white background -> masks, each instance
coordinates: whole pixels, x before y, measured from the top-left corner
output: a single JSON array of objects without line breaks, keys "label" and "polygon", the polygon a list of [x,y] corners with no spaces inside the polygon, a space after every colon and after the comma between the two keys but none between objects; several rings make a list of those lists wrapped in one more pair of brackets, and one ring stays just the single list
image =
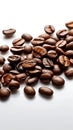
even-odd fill
[{"label": "white background", "polygon": [[[11,95],[8,101],[0,101],[0,130],[66,130],[73,130],[73,82],[72,80],[68,80],[65,78],[66,84],[65,82],[64,88],[63,88],[59,90],[50,85],[47,85],[54,90],[54,95],[51,99],[47,99],[43,98],[38,94],[38,87],[43,85],[39,83],[36,87],[35,85],[36,92],[36,95],[34,99],[27,99],[23,92],[23,89],[25,85],[22,85],[17,94]],[[65,28],[64,23],[73,20],[73,1],[71,0],[0,0],[0,44],[7,44],[11,46],[11,43],[14,38],[16,38],[20,37],[22,33],[29,33],[36,37],[40,34],[44,32],[43,27],[48,24],[52,24],[55,26],[56,30],[59,29]],[[15,28],[17,31],[14,37],[9,40],[4,38],[2,34],[2,30],[10,28],[10,27]],[[4,55],[5,57],[8,55]]]}]

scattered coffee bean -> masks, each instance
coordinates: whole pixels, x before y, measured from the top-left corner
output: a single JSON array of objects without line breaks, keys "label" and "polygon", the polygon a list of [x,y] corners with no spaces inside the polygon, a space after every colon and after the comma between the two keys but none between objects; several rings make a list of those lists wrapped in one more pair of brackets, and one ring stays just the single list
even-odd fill
[{"label": "scattered coffee bean", "polygon": [[34,88],[31,86],[25,86],[24,91],[24,93],[28,96],[35,96],[36,93]]},{"label": "scattered coffee bean", "polygon": [[8,85],[9,89],[14,92],[18,89],[19,89],[20,85],[21,84],[17,81],[13,80],[11,80]]},{"label": "scattered coffee bean", "polygon": [[65,72],[65,76],[69,78],[72,78],[73,76],[73,68],[71,67],[69,68],[67,68]]},{"label": "scattered coffee bean", "polygon": [[4,99],[2,98],[8,98],[10,95],[10,90],[7,88],[0,88],[0,98]]},{"label": "scattered coffee bean", "polygon": [[21,36],[24,40],[25,38],[25,42],[26,40],[27,42],[32,40],[34,38],[29,34],[25,33]]},{"label": "scattered coffee bean", "polygon": [[53,34],[55,30],[54,26],[50,25],[46,25],[44,28],[45,32],[49,34]]},{"label": "scattered coffee bean", "polygon": [[63,86],[65,82],[65,81],[62,77],[58,76],[53,76],[52,80],[52,84],[55,86]]},{"label": "scattered coffee bean", "polygon": [[16,31],[15,29],[6,29],[8,30],[4,30],[2,31],[5,36],[7,37],[11,37]]},{"label": "scattered coffee bean", "polygon": [[32,51],[32,46],[28,45],[24,46],[24,53],[27,54],[31,53]]},{"label": "scattered coffee bean", "polygon": [[12,68],[12,67],[9,63],[5,63],[3,66],[3,69],[5,73],[8,73]]},{"label": "scattered coffee bean", "polygon": [[68,22],[65,24],[67,28],[72,29],[73,27],[73,21],[69,21],[71,22]]},{"label": "scattered coffee bean", "polygon": [[70,66],[70,61],[68,57],[63,55],[60,55],[58,59],[59,64],[63,67],[67,67]]},{"label": "scattered coffee bean", "polygon": [[3,65],[5,61],[5,58],[2,56],[0,56],[0,65]]},{"label": "scattered coffee bean", "polygon": [[68,30],[64,29],[63,30],[59,30],[56,34],[58,38],[62,38],[66,37],[67,33],[68,35]]},{"label": "scattered coffee bean", "polygon": [[41,57],[46,55],[47,51],[46,49],[40,46],[37,46],[33,48],[33,51],[39,54]]},{"label": "scattered coffee bean", "polygon": [[60,40],[56,43],[56,47],[63,48],[64,48],[67,42],[65,41],[67,40]]},{"label": "scattered coffee bean", "polygon": [[55,75],[58,75],[62,73],[62,69],[61,68],[58,64],[54,64],[53,71]]},{"label": "scattered coffee bean", "polygon": [[21,38],[17,38],[19,39],[16,39],[12,42],[13,46],[22,46],[25,42],[25,40]]},{"label": "scattered coffee bean", "polygon": [[53,61],[48,58],[43,58],[43,64],[45,68],[53,68],[54,64],[53,65]]},{"label": "scattered coffee bean", "polygon": [[1,45],[0,47],[0,51],[3,52],[7,52],[9,49],[8,45]]},{"label": "scattered coffee bean", "polygon": [[21,74],[17,74],[15,77],[15,79],[19,82],[21,82],[25,80],[26,78],[26,74],[24,73],[19,73]]},{"label": "scattered coffee bean", "polygon": [[38,77],[27,77],[25,81],[27,85],[35,85],[38,81]]},{"label": "scattered coffee bean", "polygon": [[8,61],[12,64],[15,64],[19,62],[21,58],[19,55],[12,55],[8,57]]},{"label": "scattered coffee bean", "polygon": [[13,46],[15,47],[11,47],[10,50],[13,54],[20,54],[24,52],[24,47],[20,46]]},{"label": "scattered coffee bean", "polygon": [[40,87],[39,89],[39,93],[44,96],[52,96],[53,94],[53,90],[47,87]]},{"label": "scattered coffee bean", "polygon": [[46,33],[42,34],[38,36],[41,37],[45,39],[46,41],[49,37],[50,39],[50,35]]}]

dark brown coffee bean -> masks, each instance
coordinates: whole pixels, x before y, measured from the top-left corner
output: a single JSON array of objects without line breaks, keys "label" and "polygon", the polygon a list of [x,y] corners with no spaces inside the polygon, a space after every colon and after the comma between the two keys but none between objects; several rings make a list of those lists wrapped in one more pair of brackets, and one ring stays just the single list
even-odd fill
[{"label": "dark brown coffee bean", "polygon": [[67,42],[65,41],[67,40],[60,40],[56,43],[56,47],[63,48],[64,48]]},{"label": "dark brown coffee bean", "polygon": [[23,62],[19,62],[16,67],[16,69],[20,72],[24,72],[24,70],[23,65],[22,67]]},{"label": "dark brown coffee bean", "polygon": [[53,71],[55,75],[58,75],[62,73],[62,70],[58,64],[54,64],[54,66]]},{"label": "dark brown coffee bean", "polygon": [[26,78],[26,74],[24,73],[19,73],[21,74],[17,74],[15,77],[16,80],[20,82],[24,81]]},{"label": "dark brown coffee bean", "polygon": [[8,86],[10,90],[15,92],[18,88],[19,90],[20,84],[19,82],[15,80],[11,80],[8,85]]},{"label": "dark brown coffee bean", "polygon": [[51,45],[55,45],[57,41],[55,40],[57,39],[51,38],[50,38],[46,40],[45,39],[45,43]]},{"label": "dark brown coffee bean", "polygon": [[35,46],[39,46],[40,44],[40,46],[44,44],[44,38],[40,37],[34,39],[30,42]]},{"label": "dark brown coffee bean", "polygon": [[22,46],[25,42],[26,41],[22,38],[17,38],[19,39],[16,39],[12,42],[13,46]]},{"label": "dark brown coffee bean", "polygon": [[73,36],[67,35],[65,39],[67,42],[68,44],[68,42],[72,42],[73,40]]},{"label": "dark brown coffee bean", "polygon": [[25,81],[26,84],[29,85],[35,85],[38,81],[38,77],[27,77]]},{"label": "dark brown coffee bean", "polygon": [[25,33],[21,36],[24,40],[25,38],[25,42],[26,40],[27,42],[32,40],[34,38],[29,34]]},{"label": "dark brown coffee bean", "polygon": [[36,58],[41,59],[41,55],[38,53],[34,51],[32,53],[34,58]]},{"label": "dark brown coffee bean", "polygon": [[73,29],[69,30],[68,34],[71,36],[73,36]]},{"label": "dark brown coffee bean", "polygon": [[36,93],[34,88],[31,86],[26,86],[24,89],[24,93],[28,96],[35,96]]},{"label": "dark brown coffee bean", "polygon": [[48,69],[42,69],[42,74],[45,73],[49,73],[52,78],[53,75],[53,71]]},{"label": "dark brown coffee bean", "polygon": [[58,54],[65,55],[65,52],[62,48],[56,47],[56,51]]},{"label": "dark brown coffee bean", "polygon": [[50,50],[47,52],[47,56],[52,59],[57,57],[57,52],[54,50]]},{"label": "dark brown coffee bean", "polygon": [[16,70],[10,70],[10,73],[13,75],[18,75],[20,73]]},{"label": "dark brown coffee bean", "polygon": [[53,34],[55,30],[54,26],[52,25],[47,25],[44,27],[44,31],[49,34]]},{"label": "dark brown coffee bean", "polygon": [[52,84],[56,86],[63,86],[65,82],[65,81],[62,77],[58,76],[53,76],[52,80]]},{"label": "dark brown coffee bean", "polygon": [[7,86],[9,83],[14,77],[12,74],[8,73],[7,73],[3,75],[1,79],[1,83],[5,86]]},{"label": "dark brown coffee bean", "polygon": [[29,45],[25,45],[24,48],[24,53],[27,54],[31,53],[32,51],[32,46]]},{"label": "dark brown coffee bean", "polygon": [[4,72],[4,70],[2,69],[0,69],[0,78],[3,76]]},{"label": "dark brown coffee bean", "polygon": [[29,73],[30,76],[40,76],[41,72],[41,69],[33,69],[35,70],[30,70]]},{"label": "dark brown coffee bean", "polygon": [[10,50],[13,54],[20,54],[24,52],[24,47],[20,46],[13,46],[15,47],[11,47]]},{"label": "dark brown coffee bean", "polygon": [[0,91],[0,98],[8,98],[10,95],[10,90],[7,88],[1,88]]},{"label": "dark brown coffee bean", "polygon": [[4,30],[2,31],[5,36],[8,37],[12,36],[16,31],[16,30],[11,28],[11,29]]},{"label": "dark brown coffee bean", "polygon": [[70,61],[68,57],[63,55],[60,55],[58,59],[58,61],[62,67],[66,67],[70,66]]},{"label": "dark brown coffee bean", "polygon": [[46,50],[50,50],[53,49],[54,50],[55,49],[55,45],[51,45],[45,44],[43,46]]},{"label": "dark brown coffee bean", "polygon": [[72,66],[73,64],[73,58],[70,58],[70,62]]},{"label": "dark brown coffee bean", "polygon": [[42,57],[46,55],[47,54],[47,50],[44,48],[40,46],[37,46],[33,48],[33,51],[40,55]]},{"label": "dark brown coffee bean", "polygon": [[36,64],[37,63],[33,61],[35,60],[24,60],[22,64],[22,67],[25,69],[31,69],[35,67]]},{"label": "dark brown coffee bean", "polygon": [[52,60],[51,60],[48,58],[43,58],[43,64],[45,68],[53,68],[53,64],[54,65]]},{"label": "dark brown coffee bean", "polygon": [[43,80],[49,79],[50,81],[52,79],[52,75],[49,73],[43,73],[40,75],[40,79]]},{"label": "dark brown coffee bean", "polygon": [[58,38],[62,38],[66,37],[67,33],[68,35],[68,30],[64,29],[63,30],[59,30],[56,34]]},{"label": "dark brown coffee bean", "polygon": [[19,62],[21,58],[19,55],[12,55],[8,57],[8,61],[12,64],[15,64]]},{"label": "dark brown coffee bean", "polygon": [[65,52],[66,56],[71,57],[73,57],[73,50],[68,50]]},{"label": "dark brown coffee bean", "polygon": [[47,87],[40,87],[39,89],[39,93],[44,96],[52,96],[53,94],[53,90]]},{"label": "dark brown coffee bean", "polygon": [[73,49],[73,40],[71,43],[70,41],[67,45],[66,43],[66,49],[71,50],[69,49]]},{"label": "dark brown coffee bean", "polygon": [[68,22],[65,24],[67,28],[72,29],[73,27],[73,21],[69,21],[71,22]]},{"label": "dark brown coffee bean", "polygon": [[12,68],[12,67],[9,63],[5,63],[3,66],[4,73],[5,71],[6,73],[10,71]]},{"label": "dark brown coffee bean", "polygon": [[68,67],[65,72],[65,76],[69,78],[72,78],[73,76],[73,68],[71,66],[70,68]]},{"label": "dark brown coffee bean", "polygon": [[42,64],[42,60],[38,58],[33,58],[34,62],[36,62],[36,64],[41,66]]},{"label": "dark brown coffee bean", "polygon": [[50,35],[46,33],[42,34],[38,36],[41,37],[45,39],[45,40],[51,37],[50,36]]},{"label": "dark brown coffee bean", "polygon": [[0,47],[0,51],[3,52],[7,52],[9,49],[8,45],[1,45]]},{"label": "dark brown coffee bean", "polygon": [[3,65],[5,61],[5,58],[2,56],[0,56],[0,65]]}]

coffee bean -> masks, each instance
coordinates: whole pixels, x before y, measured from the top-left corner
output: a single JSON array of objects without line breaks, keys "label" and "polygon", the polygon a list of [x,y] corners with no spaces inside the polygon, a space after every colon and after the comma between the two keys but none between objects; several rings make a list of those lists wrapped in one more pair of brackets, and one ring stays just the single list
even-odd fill
[{"label": "coffee bean", "polygon": [[7,52],[9,49],[8,45],[1,45],[0,47],[0,51],[3,52]]},{"label": "coffee bean", "polygon": [[3,65],[5,61],[5,58],[2,56],[0,56],[0,65]]},{"label": "coffee bean", "polygon": [[45,40],[51,37],[50,36],[50,35],[46,33],[42,34],[38,36],[41,37],[45,39]]},{"label": "coffee bean", "polygon": [[9,89],[14,92],[17,91],[18,88],[19,90],[20,84],[18,81],[13,80],[11,80],[8,85]]},{"label": "coffee bean", "polygon": [[30,70],[29,72],[30,76],[40,76],[41,72],[41,70],[39,69],[33,69],[35,70]]},{"label": "coffee bean", "polygon": [[73,36],[73,29],[69,30],[68,34],[71,36]]},{"label": "coffee bean", "polygon": [[11,47],[10,50],[13,54],[20,54],[24,52],[24,47],[20,46],[13,46],[15,47]]},{"label": "coffee bean", "polygon": [[71,22],[68,22],[65,24],[67,28],[72,29],[73,27],[73,21],[69,21]]},{"label": "coffee bean", "polygon": [[61,68],[58,64],[54,64],[53,71],[55,75],[58,75],[62,73],[62,69]]},{"label": "coffee bean", "polygon": [[25,86],[24,91],[24,93],[28,96],[35,96],[36,93],[34,88],[31,86]]},{"label": "coffee bean", "polygon": [[5,36],[8,37],[12,36],[16,31],[15,29],[9,28],[11,29],[4,30],[2,31]]},{"label": "coffee bean", "polygon": [[34,51],[32,52],[33,58],[36,58],[41,59],[41,55],[38,53]]},{"label": "coffee bean", "polygon": [[71,66],[70,68],[68,67],[65,72],[65,76],[69,78],[72,78],[73,76],[73,68]]},{"label": "coffee bean", "polygon": [[40,80],[49,80],[49,83],[52,78],[52,75],[49,73],[42,73],[40,76]]},{"label": "coffee bean", "polygon": [[68,30],[65,29],[57,31],[56,35],[57,35],[58,38],[62,38],[66,37],[67,33],[68,35]]},{"label": "coffee bean", "polygon": [[25,42],[26,40],[27,42],[32,40],[34,38],[29,34],[25,33],[21,36],[24,40],[25,38]]},{"label": "coffee bean", "polygon": [[20,73],[16,70],[10,70],[10,74],[15,75],[15,76],[19,74]]},{"label": "coffee bean", "polygon": [[70,41],[67,45],[66,43],[66,49],[71,50],[69,49],[73,49],[73,40],[71,43]]},{"label": "coffee bean", "polygon": [[16,67],[16,69],[20,72],[24,72],[24,70],[23,65],[22,67],[23,62],[19,62]]},{"label": "coffee bean", "polygon": [[52,25],[47,25],[44,27],[44,31],[49,34],[53,34],[55,30],[54,26]]},{"label": "coffee bean", "polygon": [[57,57],[57,52],[54,50],[50,50],[47,52],[47,56],[52,59]]},{"label": "coffee bean", "polygon": [[39,89],[39,93],[44,96],[52,96],[53,94],[53,90],[47,87],[40,87]]},{"label": "coffee bean", "polygon": [[12,66],[8,63],[6,63],[3,65],[3,69],[5,73],[9,72],[12,68]]},{"label": "coffee bean", "polygon": [[52,70],[46,69],[42,69],[42,74],[45,73],[47,73],[52,77],[54,73],[53,72]]},{"label": "coffee bean", "polygon": [[37,63],[33,61],[35,60],[24,60],[22,64],[22,67],[25,69],[31,69],[35,67],[36,64]]},{"label": "coffee bean", "polygon": [[44,44],[44,38],[40,37],[34,39],[30,42],[35,46],[39,46],[40,44],[40,46]]},{"label": "coffee bean", "polygon": [[26,74],[24,73],[19,73],[21,74],[17,74],[15,77],[15,79],[19,82],[21,82],[25,80],[26,78]]},{"label": "coffee bean", "polygon": [[70,61],[68,57],[63,55],[60,55],[58,59],[58,61],[62,67],[66,67],[70,66]]},{"label": "coffee bean", "polygon": [[33,58],[34,62],[36,62],[36,64],[41,66],[42,64],[42,60],[38,58]]},{"label": "coffee bean", "polygon": [[56,47],[56,51],[58,54],[65,55],[65,52],[62,48]]},{"label": "coffee bean", "polygon": [[67,42],[68,44],[68,42],[72,42],[73,40],[73,36],[67,35],[65,39]]},{"label": "coffee bean", "polygon": [[7,88],[0,88],[0,98],[4,99],[2,98],[8,98],[10,95],[10,90]]},{"label": "coffee bean", "polygon": [[42,57],[46,55],[47,54],[47,50],[44,48],[40,46],[37,46],[33,48],[33,51],[40,55]]},{"label": "coffee bean", "polygon": [[17,38],[19,39],[16,39],[12,42],[13,46],[22,46],[25,42],[26,41],[22,38]]},{"label": "coffee bean", "polygon": [[45,43],[51,45],[55,45],[57,41],[57,40],[53,38],[48,38],[50,39],[45,40]]},{"label": "coffee bean", "polygon": [[67,42],[65,41],[67,40],[60,40],[56,43],[56,47],[63,48],[64,48]]},{"label": "coffee bean", "polygon": [[8,57],[8,61],[12,64],[15,64],[19,62],[21,58],[19,55],[12,55]]},{"label": "coffee bean", "polygon": [[51,60],[48,58],[43,58],[43,61],[42,61],[45,68],[53,68],[53,64],[54,65],[52,60]]},{"label": "coffee bean", "polygon": [[65,81],[62,77],[58,76],[53,76],[52,80],[52,84],[55,86],[63,86],[65,82]]},{"label": "coffee bean", "polygon": [[42,46],[47,50],[52,50],[50,49],[54,50],[55,49],[55,45],[51,45],[45,44]]},{"label": "coffee bean", "polygon": [[35,85],[38,81],[38,77],[27,77],[25,81],[26,84],[29,85]]},{"label": "coffee bean", "polygon": [[0,69],[0,80],[3,75],[4,73],[4,70],[2,69]]},{"label": "coffee bean", "polygon": [[73,50],[68,50],[65,52],[66,56],[71,57],[73,57]]},{"label": "coffee bean", "polygon": [[32,51],[32,46],[29,45],[25,45],[24,48],[24,53],[27,54],[31,53]]},{"label": "coffee bean", "polygon": [[70,58],[70,62],[72,66],[73,64],[73,58]]}]

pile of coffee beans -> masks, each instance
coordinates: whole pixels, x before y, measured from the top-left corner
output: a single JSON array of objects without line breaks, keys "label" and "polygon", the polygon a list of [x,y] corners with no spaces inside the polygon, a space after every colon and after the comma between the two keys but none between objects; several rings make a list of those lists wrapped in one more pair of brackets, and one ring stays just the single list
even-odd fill
[{"label": "pile of coffee beans", "polygon": [[[65,24],[65,29],[62,29],[56,32],[56,36],[55,33],[55,29],[53,25],[46,25],[44,28],[44,34],[40,34],[38,37],[34,38],[29,34],[25,33],[19,38],[12,41],[12,46],[10,49],[10,50],[12,54],[8,56],[8,57],[6,60],[4,56],[0,55],[0,65],[2,65],[2,67],[0,70],[0,98],[7,98],[11,95],[9,94],[16,92],[20,87],[20,85],[22,82],[26,84],[23,91],[24,91],[25,94],[30,97],[34,97],[36,93],[34,86],[35,85],[36,85],[39,80],[43,83],[43,86],[40,86],[38,90],[38,91],[40,95],[49,97],[53,95],[54,91],[50,88],[45,86],[48,84],[48,87],[50,82],[57,88],[61,88],[65,84],[65,80],[60,76],[59,75],[63,73],[64,73],[67,78],[72,78],[73,76],[73,21],[72,21]],[[12,37],[16,31],[17,30],[10,28],[12,29],[4,30],[2,31],[6,38],[7,37]],[[6,53],[9,49],[8,45],[1,45],[0,47],[0,51]],[[8,63],[4,62],[8,59]]]}]

